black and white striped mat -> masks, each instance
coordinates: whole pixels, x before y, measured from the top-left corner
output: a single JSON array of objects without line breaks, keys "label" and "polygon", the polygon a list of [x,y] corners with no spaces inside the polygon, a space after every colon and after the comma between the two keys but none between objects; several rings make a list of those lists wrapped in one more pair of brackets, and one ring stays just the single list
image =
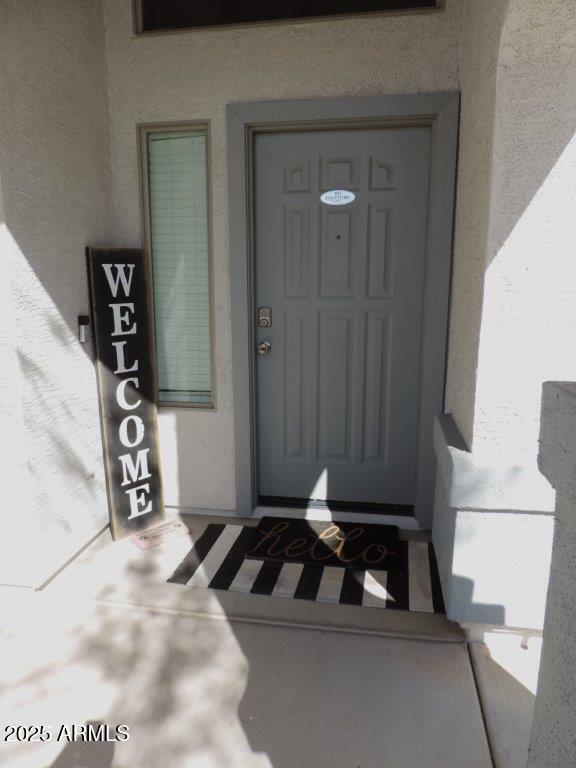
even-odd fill
[{"label": "black and white striped mat", "polygon": [[348,604],[427,613],[445,613],[435,557],[432,544],[421,540],[399,540],[398,567],[389,571],[354,570],[337,567],[255,560],[246,557],[252,542],[254,527],[234,524],[211,524],[207,525],[194,542],[191,549],[167,581],[175,584],[289,598],[297,598],[323,602]]}]

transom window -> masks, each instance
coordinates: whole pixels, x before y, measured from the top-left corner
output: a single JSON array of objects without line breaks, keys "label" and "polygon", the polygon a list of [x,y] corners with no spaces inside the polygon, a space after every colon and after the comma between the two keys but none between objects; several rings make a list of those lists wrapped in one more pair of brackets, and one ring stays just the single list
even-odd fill
[{"label": "transom window", "polygon": [[140,0],[136,4],[136,32],[144,32],[269,21],[328,16],[338,16],[402,10],[431,9],[441,7],[441,0],[273,0],[245,0],[241,3],[236,0],[224,0],[214,3],[200,3],[187,0]]}]

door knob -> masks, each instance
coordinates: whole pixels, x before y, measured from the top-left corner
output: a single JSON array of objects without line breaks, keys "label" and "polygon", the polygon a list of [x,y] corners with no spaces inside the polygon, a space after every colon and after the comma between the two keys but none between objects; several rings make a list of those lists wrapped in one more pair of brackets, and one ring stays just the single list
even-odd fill
[{"label": "door knob", "polygon": [[271,343],[268,341],[263,341],[259,343],[257,348],[260,355],[268,355],[271,350]]}]

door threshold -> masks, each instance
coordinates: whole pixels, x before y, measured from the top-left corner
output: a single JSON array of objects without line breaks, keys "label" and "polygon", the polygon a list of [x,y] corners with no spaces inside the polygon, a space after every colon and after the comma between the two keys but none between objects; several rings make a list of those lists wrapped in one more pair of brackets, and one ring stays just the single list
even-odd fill
[{"label": "door threshold", "polygon": [[394,525],[401,529],[408,530],[419,530],[419,524],[413,516],[361,512],[336,509],[314,505],[309,507],[273,506],[260,505],[255,507],[253,514],[253,518],[272,517],[278,517],[310,520],[315,521],[329,521],[350,522]]}]

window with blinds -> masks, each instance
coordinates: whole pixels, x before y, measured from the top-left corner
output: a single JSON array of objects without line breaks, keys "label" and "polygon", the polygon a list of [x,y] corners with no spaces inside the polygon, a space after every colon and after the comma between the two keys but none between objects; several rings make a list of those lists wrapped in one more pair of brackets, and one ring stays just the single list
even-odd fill
[{"label": "window with blinds", "polygon": [[150,242],[152,264],[158,386],[159,403],[183,403],[210,406],[213,402],[210,306],[206,130],[148,132],[146,136]]}]

